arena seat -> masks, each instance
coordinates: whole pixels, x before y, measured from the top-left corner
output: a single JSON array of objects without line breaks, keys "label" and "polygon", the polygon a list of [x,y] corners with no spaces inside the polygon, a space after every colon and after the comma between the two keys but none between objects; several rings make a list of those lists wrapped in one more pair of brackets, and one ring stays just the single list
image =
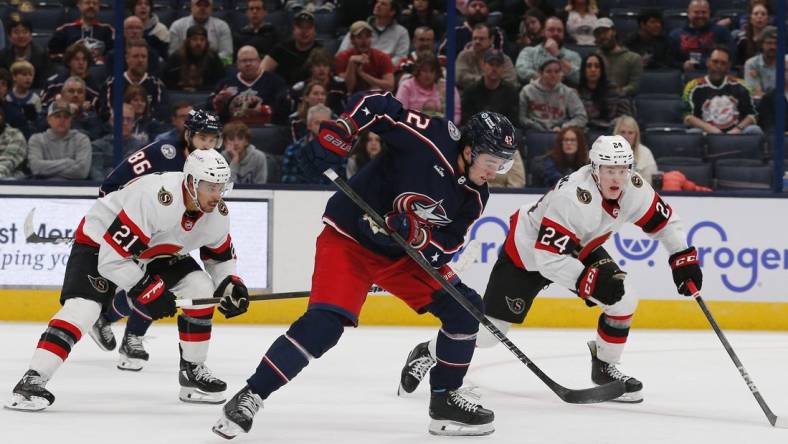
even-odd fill
[{"label": "arena seat", "polygon": [[658,166],[660,171],[666,172],[676,170],[681,172],[690,180],[701,186],[712,187],[713,183],[712,164],[704,162],[700,159],[691,157],[663,157],[657,161]]},{"label": "arena seat", "polygon": [[708,157],[712,160],[723,159],[754,159],[758,160],[762,159],[764,155],[763,146],[763,137],[759,134],[710,134],[706,136]]},{"label": "arena seat", "polygon": [[644,145],[650,149],[656,159],[667,157],[688,157],[702,159],[704,154],[703,145],[703,138],[701,134],[693,133],[687,133],[683,131],[648,131],[641,134]]},{"label": "arena seat", "polygon": [[771,189],[772,183],[772,169],[769,165],[757,160],[747,159],[721,159],[716,162],[715,169],[715,173],[717,181],[717,190],[767,190]]}]

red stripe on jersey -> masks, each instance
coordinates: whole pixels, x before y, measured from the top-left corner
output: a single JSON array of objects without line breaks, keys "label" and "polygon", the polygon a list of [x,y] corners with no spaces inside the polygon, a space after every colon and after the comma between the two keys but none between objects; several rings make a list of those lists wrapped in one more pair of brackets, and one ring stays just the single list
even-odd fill
[{"label": "red stripe on jersey", "polygon": [[75,235],[75,243],[89,246],[99,248],[99,244],[94,241],[84,233],[84,228],[85,218],[83,217],[78,226]]},{"label": "red stripe on jersey", "polygon": [[228,234],[225,240],[220,246],[213,248],[207,247],[207,246],[203,248],[205,248],[212,253],[218,255],[225,252],[226,250],[232,246],[232,243],[231,236]]},{"label": "red stripe on jersey", "polygon": [[630,319],[634,316],[632,315],[626,315],[616,316],[605,314],[605,317],[609,319],[620,321],[625,321]]},{"label": "red stripe on jersey", "polygon": [[578,256],[578,260],[582,261],[594,250],[608,240],[612,232],[609,232],[605,234],[592,240],[587,245],[583,247]]},{"label": "red stripe on jersey", "polygon": [[[672,212],[669,206],[663,202],[656,192],[649,208],[649,209],[635,224],[641,228],[645,232],[651,234],[658,232],[666,225],[670,218]],[[658,213],[658,205],[663,206],[663,211],[668,212],[668,217],[665,217],[663,213]],[[658,221],[657,225],[650,227],[648,225],[655,220]]]},{"label": "red stripe on jersey", "polygon": [[38,342],[37,347],[38,348],[46,350],[56,355],[61,358],[61,360],[65,361],[70,353],[58,345],[48,341],[42,340]]},{"label": "red stripe on jersey", "polygon": [[265,363],[282,379],[284,383],[288,383],[290,381],[289,380],[285,374],[266,356],[264,355],[262,359],[263,362]]},{"label": "red stripe on jersey", "polygon": [[180,332],[179,335],[181,341],[188,342],[202,342],[210,340],[211,332],[203,333],[192,333]]},{"label": "red stripe on jersey", "polygon": [[569,251],[562,252],[555,244],[555,242],[548,243],[544,243],[541,235],[542,231],[541,227],[552,228],[556,233],[547,241],[554,241],[561,237],[567,236],[574,245],[579,245],[579,240],[574,233],[560,224],[546,217],[543,217],[540,229],[540,234],[535,243],[535,248],[557,254],[571,254],[574,249],[568,249]]},{"label": "red stripe on jersey", "polygon": [[608,343],[617,344],[622,344],[626,343],[627,339],[627,336],[620,337],[612,336],[608,335],[603,332],[601,328],[598,328],[597,333],[598,331],[598,334],[602,340]]},{"label": "red stripe on jersey", "polygon": [[504,250],[509,257],[516,266],[524,270],[525,268],[516,246],[515,239],[516,230],[519,217],[519,209],[510,218],[510,227],[504,246]]},{"label": "red stripe on jersey", "polygon": [[185,315],[192,317],[201,317],[212,316],[214,313],[214,308],[212,305],[211,307],[198,309],[193,309],[183,308],[182,311]]},{"label": "red stripe on jersey", "polygon": [[70,333],[75,337],[78,342],[81,338],[82,333],[79,328],[72,324],[66,321],[59,319],[53,319],[47,324],[51,327],[53,327],[68,331]]},{"label": "red stripe on jersey", "polygon": [[160,245],[155,245],[145,250],[139,255],[139,259],[150,259],[159,256],[170,256],[175,254],[179,252],[182,248],[181,246],[172,244],[158,244]]}]

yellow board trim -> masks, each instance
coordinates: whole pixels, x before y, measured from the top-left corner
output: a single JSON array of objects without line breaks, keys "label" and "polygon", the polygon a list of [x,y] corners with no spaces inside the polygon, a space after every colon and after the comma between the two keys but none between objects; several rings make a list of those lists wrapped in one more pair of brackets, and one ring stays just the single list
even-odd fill
[{"label": "yellow board trim", "polygon": [[[788,331],[788,303],[706,301],[717,322],[724,328],[734,330],[763,330]],[[679,300],[641,300],[633,322],[633,328],[666,329],[706,329],[711,328],[695,301],[688,298]],[[588,308],[577,299],[537,298],[529,314],[526,324],[531,327],[566,328],[596,328],[599,312],[598,308]],[[60,307],[58,290],[0,290],[0,321],[13,321],[47,322]],[[413,326],[434,326],[438,324],[435,318],[428,314],[419,316],[397,298],[372,294],[367,300],[360,317],[360,325]],[[228,321],[218,314],[214,319],[220,323],[247,324],[290,324],[305,311],[307,298],[288,300],[278,300],[252,303],[249,311],[244,315]],[[173,317],[162,322],[175,322]]]}]

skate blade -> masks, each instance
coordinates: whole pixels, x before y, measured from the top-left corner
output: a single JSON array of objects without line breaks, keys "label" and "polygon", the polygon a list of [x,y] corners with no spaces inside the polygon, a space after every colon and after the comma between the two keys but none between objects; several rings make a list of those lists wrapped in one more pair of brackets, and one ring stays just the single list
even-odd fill
[{"label": "skate blade", "polygon": [[412,396],[415,391],[415,388],[413,391],[409,392],[400,384],[398,387],[397,392],[397,396],[400,397],[412,397]]},{"label": "skate blade", "polygon": [[29,399],[19,394],[13,394],[11,398],[4,406],[6,409],[31,412],[36,411],[40,411],[50,406],[50,402],[41,397],[33,396]]},{"label": "skate blade", "polygon": [[144,366],[147,361],[143,359],[130,358],[124,355],[120,355],[117,366],[118,370],[129,371],[133,371],[137,372],[143,369]]},{"label": "skate blade", "polygon": [[191,403],[223,404],[226,400],[225,392],[207,392],[191,387],[181,387],[179,395],[180,400],[184,402]]},{"label": "skate blade", "polygon": [[643,397],[642,390],[638,390],[640,391],[627,393],[619,397],[611,400],[611,402],[626,403],[639,403],[643,402]]},{"label": "skate blade", "polygon": [[492,434],[495,430],[492,422],[487,424],[473,425],[466,424],[448,420],[435,420],[433,419],[429,426],[429,433],[433,435],[448,436],[482,436]]},{"label": "skate blade", "polygon": [[218,435],[226,439],[232,439],[242,433],[247,433],[242,428],[224,416],[218,420],[216,424],[212,427],[212,431]]}]

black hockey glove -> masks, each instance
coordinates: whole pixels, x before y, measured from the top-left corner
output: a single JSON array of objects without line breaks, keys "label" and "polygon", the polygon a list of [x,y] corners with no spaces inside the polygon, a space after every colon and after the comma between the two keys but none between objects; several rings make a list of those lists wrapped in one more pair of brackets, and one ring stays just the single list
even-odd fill
[{"label": "black hockey glove", "polygon": [[690,247],[674,254],[669,257],[669,261],[672,271],[673,279],[679,293],[688,296],[692,296],[692,292],[688,288],[687,282],[692,281],[699,291],[702,286],[702,272],[699,263],[699,259],[695,247]]},{"label": "black hockey glove", "polygon": [[428,245],[431,239],[431,231],[422,225],[414,214],[409,212],[403,213],[394,213],[387,216],[385,220],[387,225],[390,230],[397,233],[412,247],[417,250],[421,250]]},{"label": "black hockey glove", "polygon": [[147,275],[128,292],[128,296],[144,306],[145,309],[153,320],[174,316],[176,313],[175,295],[167,289],[163,280],[157,275]]},{"label": "black hockey glove", "polygon": [[228,319],[243,314],[248,310],[249,302],[249,297],[247,288],[239,276],[230,275],[223,280],[216,289],[213,296],[221,299],[218,306],[218,310]]},{"label": "black hockey glove", "polygon": [[326,120],[320,123],[318,137],[318,141],[322,147],[343,157],[348,156],[353,146],[353,123],[344,118],[336,120]]},{"label": "black hockey glove", "polygon": [[582,272],[576,284],[578,296],[588,303],[588,298],[591,297],[603,304],[608,305],[612,305],[621,300],[624,294],[624,286],[623,284],[625,275],[622,271],[613,269],[610,267],[604,267],[598,268],[592,265],[588,265]]}]

